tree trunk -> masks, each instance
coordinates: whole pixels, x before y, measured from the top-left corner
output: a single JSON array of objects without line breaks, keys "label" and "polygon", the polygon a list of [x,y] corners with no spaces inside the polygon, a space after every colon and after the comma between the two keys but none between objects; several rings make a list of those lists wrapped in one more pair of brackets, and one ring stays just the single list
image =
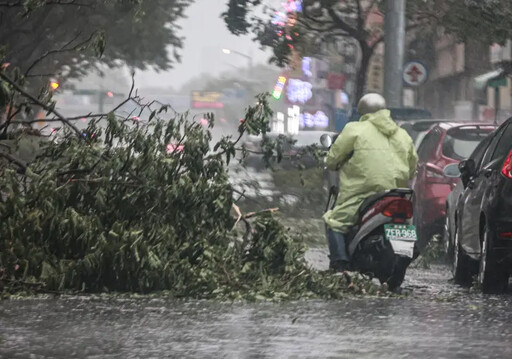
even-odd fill
[{"label": "tree trunk", "polygon": [[370,61],[374,51],[374,49],[367,45],[366,40],[359,43],[361,51],[361,61],[360,66],[358,70],[356,79],[355,104],[356,106],[361,97],[363,96],[365,91],[368,72]]}]

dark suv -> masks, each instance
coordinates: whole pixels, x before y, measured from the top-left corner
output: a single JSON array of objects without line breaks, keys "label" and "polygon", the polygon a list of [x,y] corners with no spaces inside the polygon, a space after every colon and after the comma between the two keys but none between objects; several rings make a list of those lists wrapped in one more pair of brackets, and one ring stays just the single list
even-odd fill
[{"label": "dark suv", "polygon": [[453,238],[453,246],[454,250],[453,265],[455,281],[460,284],[470,284],[472,276],[478,272],[478,280],[485,293],[498,293],[506,290],[511,269],[512,259],[512,117],[491,134],[491,138],[486,140],[482,156],[462,161],[459,165],[464,190],[457,203],[457,209],[455,231]]}]

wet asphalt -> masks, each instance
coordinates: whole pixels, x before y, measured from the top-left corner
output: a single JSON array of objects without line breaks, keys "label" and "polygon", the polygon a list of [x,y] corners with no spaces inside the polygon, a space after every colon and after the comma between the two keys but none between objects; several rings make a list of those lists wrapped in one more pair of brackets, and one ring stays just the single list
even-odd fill
[{"label": "wet asphalt", "polygon": [[[48,299],[34,299],[12,300],[0,302],[0,358],[512,358],[512,295],[490,296],[453,285],[447,266],[435,265],[428,268],[410,268],[404,285],[410,295],[399,298],[349,297],[339,301],[314,300],[278,303],[224,303],[213,301],[179,301],[162,298],[115,299],[87,297],[64,297]],[[309,251],[308,258],[316,267],[325,266],[325,248]]]},{"label": "wet asphalt", "polygon": [[[408,295],[398,298],[350,297],[335,301],[313,300],[276,303],[225,303],[214,301],[179,301],[166,298],[152,298],[146,297],[127,299],[84,296],[11,300],[0,302],[0,358],[95,358],[367,358],[512,358],[512,294],[490,296],[453,284],[448,266],[432,264],[428,270],[421,267],[409,269],[403,287]],[[327,268],[327,249],[319,243],[307,253],[307,258],[313,267],[322,270]],[[255,180],[260,184],[255,196],[271,196],[275,190],[268,175],[263,174]],[[255,178],[253,174],[240,172],[234,182]]]}]

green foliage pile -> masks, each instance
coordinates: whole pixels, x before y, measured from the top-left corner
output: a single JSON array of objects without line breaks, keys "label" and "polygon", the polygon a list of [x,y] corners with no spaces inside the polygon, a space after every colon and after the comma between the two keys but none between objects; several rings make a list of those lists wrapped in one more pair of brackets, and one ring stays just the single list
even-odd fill
[{"label": "green foliage pile", "polygon": [[[196,122],[188,122],[185,115],[163,120],[168,108],[153,111],[147,124],[119,118],[112,114],[102,120],[92,121],[81,137],[70,131],[43,145],[42,151],[26,169],[3,165],[0,169],[0,285],[6,293],[30,289],[35,290],[65,292],[144,292],[165,291],[173,297],[258,299],[262,298],[341,297],[348,286],[344,278],[311,270],[304,259],[305,245],[301,238],[292,236],[271,214],[256,216],[256,220],[235,217],[232,212],[233,190],[228,181],[227,165],[235,156],[238,140],[225,137],[211,149],[211,133]],[[257,105],[249,108],[239,128],[240,137],[246,132],[258,134],[268,128],[269,109],[265,97],[260,97]]]}]

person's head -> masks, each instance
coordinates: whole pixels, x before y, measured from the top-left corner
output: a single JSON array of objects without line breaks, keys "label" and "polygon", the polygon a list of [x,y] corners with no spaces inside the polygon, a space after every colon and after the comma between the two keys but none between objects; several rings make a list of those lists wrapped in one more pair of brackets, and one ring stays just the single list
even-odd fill
[{"label": "person's head", "polygon": [[358,112],[360,116],[366,115],[367,114],[374,113],[381,110],[386,109],[386,102],[383,96],[379,94],[375,93],[370,93],[363,96],[360,100],[358,104]]}]

